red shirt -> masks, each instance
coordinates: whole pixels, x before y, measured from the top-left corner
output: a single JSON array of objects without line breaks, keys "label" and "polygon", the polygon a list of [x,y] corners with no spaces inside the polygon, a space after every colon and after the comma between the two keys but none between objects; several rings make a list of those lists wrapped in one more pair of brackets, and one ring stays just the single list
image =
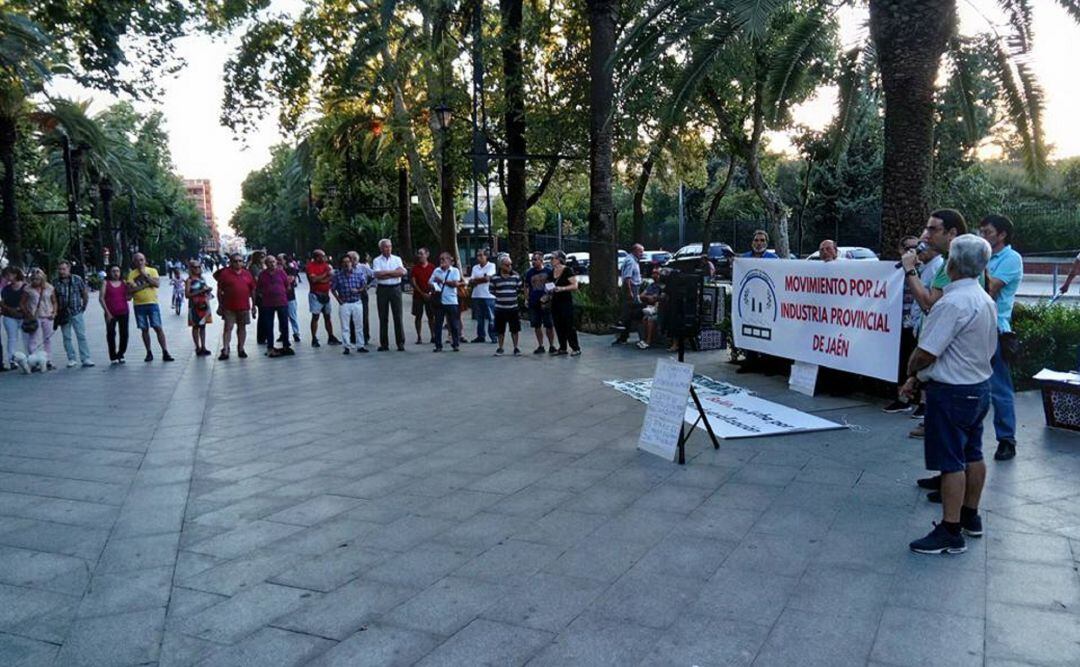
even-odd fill
[{"label": "red shirt", "polygon": [[436,267],[434,263],[429,262],[425,267],[415,263],[411,269],[411,277],[414,281],[416,285],[419,285],[424,294],[430,293],[432,288],[429,283],[431,277]]},{"label": "red shirt", "polygon": [[265,307],[277,307],[286,306],[288,302],[289,277],[280,267],[273,270],[265,270],[260,273],[257,282],[261,305]]},{"label": "red shirt", "polygon": [[231,267],[220,270],[215,276],[221,293],[221,304],[223,309],[231,311],[242,311],[251,309],[251,298],[256,288],[256,283],[250,272],[245,268],[235,272]]},{"label": "red shirt", "polygon": [[318,263],[314,261],[309,261],[306,266],[306,272],[309,278],[310,286],[310,291],[316,293],[329,293],[331,288],[330,281],[322,282],[316,282],[310,279],[325,276],[329,276],[333,270],[328,262]]}]

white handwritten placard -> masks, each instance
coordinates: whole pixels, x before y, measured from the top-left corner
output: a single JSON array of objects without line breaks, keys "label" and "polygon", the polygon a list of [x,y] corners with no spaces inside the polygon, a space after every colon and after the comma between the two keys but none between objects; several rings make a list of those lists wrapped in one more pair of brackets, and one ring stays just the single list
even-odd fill
[{"label": "white handwritten placard", "polygon": [[814,396],[819,368],[817,364],[806,363],[797,360],[793,362],[789,379],[789,387],[790,389],[809,396]]},{"label": "white handwritten placard", "polygon": [[677,442],[684,419],[689,392],[690,383],[693,377],[693,365],[662,358],[657,364],[650,391],[647,408],[639,438],[638,448],[669,460],[674,460],[677,449]]}]

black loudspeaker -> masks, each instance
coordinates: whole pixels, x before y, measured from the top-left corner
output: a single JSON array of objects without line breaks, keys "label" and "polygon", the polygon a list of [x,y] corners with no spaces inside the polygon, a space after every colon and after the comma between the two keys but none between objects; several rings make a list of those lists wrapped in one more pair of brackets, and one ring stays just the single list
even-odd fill
[{"label": "black loudspeaker", "polygon": [[665,278],[666,307],[663,319],[665,332],[671,339],[688,338],[695,338],[699,335],[701,328],[700,305],[701,301],[702,281],[701,277],[694,274],[673,272]]}]

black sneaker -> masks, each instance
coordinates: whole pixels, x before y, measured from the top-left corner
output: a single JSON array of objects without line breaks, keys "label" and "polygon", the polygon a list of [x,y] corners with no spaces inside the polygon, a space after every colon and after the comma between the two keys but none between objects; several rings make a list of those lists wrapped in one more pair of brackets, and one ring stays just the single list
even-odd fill
[{"label": "black sneaker", "polygon": [[378,352],[384,352],[389,350],[389,348],[385,346],[379,346],[377,349]]},{"label": "black sneaker", "polygon": [[300,335],[295,333],[293,335],[293,341],[296,342],[300,342],[301,340]]},{"label": "black sneaker", "polygon": [[504,349],[500,347],[495,351],[495,356],[503,356],[504,354]]},{"label": "black sneaker", "polygon": [[893,400],[890,404],[883,408],[883,412],[891,414],[905,412],[912,409],[912,405],[898,400]]},{"label": "black sneaker", "polygon": [[962,516],[960,521],[963,534],[972,537],[982,537],[984,532],[980,515],[976,513],[966,519]]},{"label": "black sneaker", "polygon": [[926,408],[924,403],[918,404],[910,415],[911,419],[921,419],[925,417],[925,412]]},{"label": "black sneaker", "polygon": [[343,355],[349,355],[350,353],[350,352],[349,348],[346,347],[343,351]]},{"label": "black sneaker", "polygon": [[931,490],[940,490],[941,478],[940,474],[932,477],[922,478],[917,480],[917,486],[924,489]]},{"label": "black sneaker", "polygon": [[482,343],[486,342],[484,338],[479,336],[474,338],[470,341],[468,342],[475,343]]},{"label": "black sneaker", "polygon": [[522,351],[518,348],[514,348],[513,352],[513,356],[518,357],[522,355]]},{"label": "black sneaker", "polygon": [[943,525],[935,523],[935,528],[926,536],[910,543],[909,547],[913,552],[921,554],[957,554],[966,552],[966,545],[963,535],[952,535]]},{"label": "black sneaker", "polygon": [[245,350],[241,349],[239,349],[237,353],[237,356],[242,359],[244,359],[248,358],[248,356]]},{"label": "black sneaker", "polygon": [[318,339],[313,337],[311,345],[313,348],[317,348],[321,347],[321,345]]},{"label": "black sneaker", "polygon": [[287,347],[282,350],[283,355],[288,356],[294,356],[295,354],[295,350],[291,347]]},{"label": "black sneaker", "polygon": [[335,346],[341,345],[342,343],[338,338],[331,336],[328,340],[328,345]]},{"label": "black sneaker", "polygon": [[165,362],[172,362],[176,360],[170,355],[167,352],[163,354],[162,361]]},{"label": "black sneaker", "polygon": [[558,350],[554,345],[548,347],[548,354],[553,355],[557,354]]},{"label": "black sneaker", "polygon": [[155,359],[154,358],[153,354],[148,352],[144,359],[145,362],[151,362]]},{"label": "black sneaker", "polygon": [[999,441],[994,457],[995,461],[1005,461],[1013,459],[1016,455],[1016,447],[1015,443],[1007,440]]},{"label": "black sneaker", "polygon": [[543,354],[546,352],[546,348],[542,345],[539,346],[539,347],[535,349],[533,353],[539,355],[539,354]]},{"label": "black sneaker", "polygon": [[358,353],[362,353],[361,354],[369,352],[367,348],[365,347],[360,347],[355,350],[357,354]]},{"label": "black sneaker", "polygon": [[403,345],[398,345],[397,347],[397,351],[405,351],[405,346]]}]

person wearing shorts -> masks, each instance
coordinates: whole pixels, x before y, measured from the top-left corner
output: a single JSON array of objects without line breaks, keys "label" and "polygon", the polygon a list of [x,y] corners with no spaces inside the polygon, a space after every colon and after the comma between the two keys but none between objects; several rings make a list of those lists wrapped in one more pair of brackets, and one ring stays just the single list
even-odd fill
[{"label": "person wearing shorts", "polygon": [[910,544],[911,551],[922,554],[963,553],[966,549],[964,534],[978,538],[984,533],[978,509],[986,474],[981,446],[984,419],[989,409],[992,359],[997,349],[997,309],[994,301],[976,281],[984,272],[991,255],[991,246],[987,241],[972,234],[962,234],[952,241],[946,266],[950,282],[942,288],[942,297],[934,303],[922,326],[917,348],[908,362],[908,378],[900,392],[910,397],[923,385],[927,391],[924,449],[926,468],[941,472],[940,489],[944,518],[928,535]]},{"label": "person wearing shorts", "polygon": [[331,314],[331,297],[330,293],[333,270],[323,250],[317,248],[312,254],[312,260],[307,263],[305,272],[307,276],[310,288],[308,299],[309,310],[311,314],[311,323],[312,347],[320,347],[317,335],[319,316],[322,315],[324,324],[328,337],[328,345],[340,345],[341,341],[334,336]]},{"label": "person wearing shorts", "polygon": [[246,338],[246,329],[251,320],[251,314],[255,307],[256,282],[252,275],[243,265],[243,257],[238,253],[234,253],[230,258],[230,266],[220,270],[214,276],[217,281],[220,313],[224,322],[222,346],[218,359],[225,360],[229,359],[232,331],[234,327],[237,332],[237,355],[242,359],[248,357],[244,348]]},{"label": "person wearing shorts", "polygon": [[[547,292],[546,284],[554,282],[554,275],[551,267],[543,265],[543,253],[534,252],[531,259],[532,265],[525,275],[524,280],[528,290],[527,302],[530,319],[530,324],[534,330],[538,346],[534,354],[554,353],[556,349],[554,341],[554,326],[549,302],[545,308],[544,298]],[[545,329],[548,342],[548,348],[546,351],[543,343],[544,339],[541,328]]]},{"label": "person wearing shorts", "polygon": [[149,329],[154,330],[162,352],[162,361],[167,362],[175,361],[167,349],[166,337],[163,331],[160,309],[158,303],[159,274],[154,268],[147,266],[146,256],[137,252],[132,259],[134,267],[129,273],[126,280],[132,299],[137,327],[140,331],[146,351],[145,362],[153,361]]},{"label": "person wearing shorts", "polygon": [[414,319],[416,334],[416,344],[422,344],[422,318],[426,314],[428,321],[428,329],[433,343],[434,341],[434,328],[436,313],[436,306],[429,281],[436,267],[433,263],[429,262],[429,250],[425,247],[421,247],[416,254],[416,263],[410,268],[410,280],[412,284],[412,299],[411,312]]},{"label": "person wearing shorts", "polygon": [[489,280],[491,293],[494,299],[494,328],[496,333],[498,346],[495,355],[500,357],[504,354],[505,332],[509,328],[513,345],[513,356],[520,356],[519,339],[521,328],[518,299],[523,283],[521,277],[512,270],[512,261],[510,256],[504,254],[499,257],[498,264],[498,273]]}]

